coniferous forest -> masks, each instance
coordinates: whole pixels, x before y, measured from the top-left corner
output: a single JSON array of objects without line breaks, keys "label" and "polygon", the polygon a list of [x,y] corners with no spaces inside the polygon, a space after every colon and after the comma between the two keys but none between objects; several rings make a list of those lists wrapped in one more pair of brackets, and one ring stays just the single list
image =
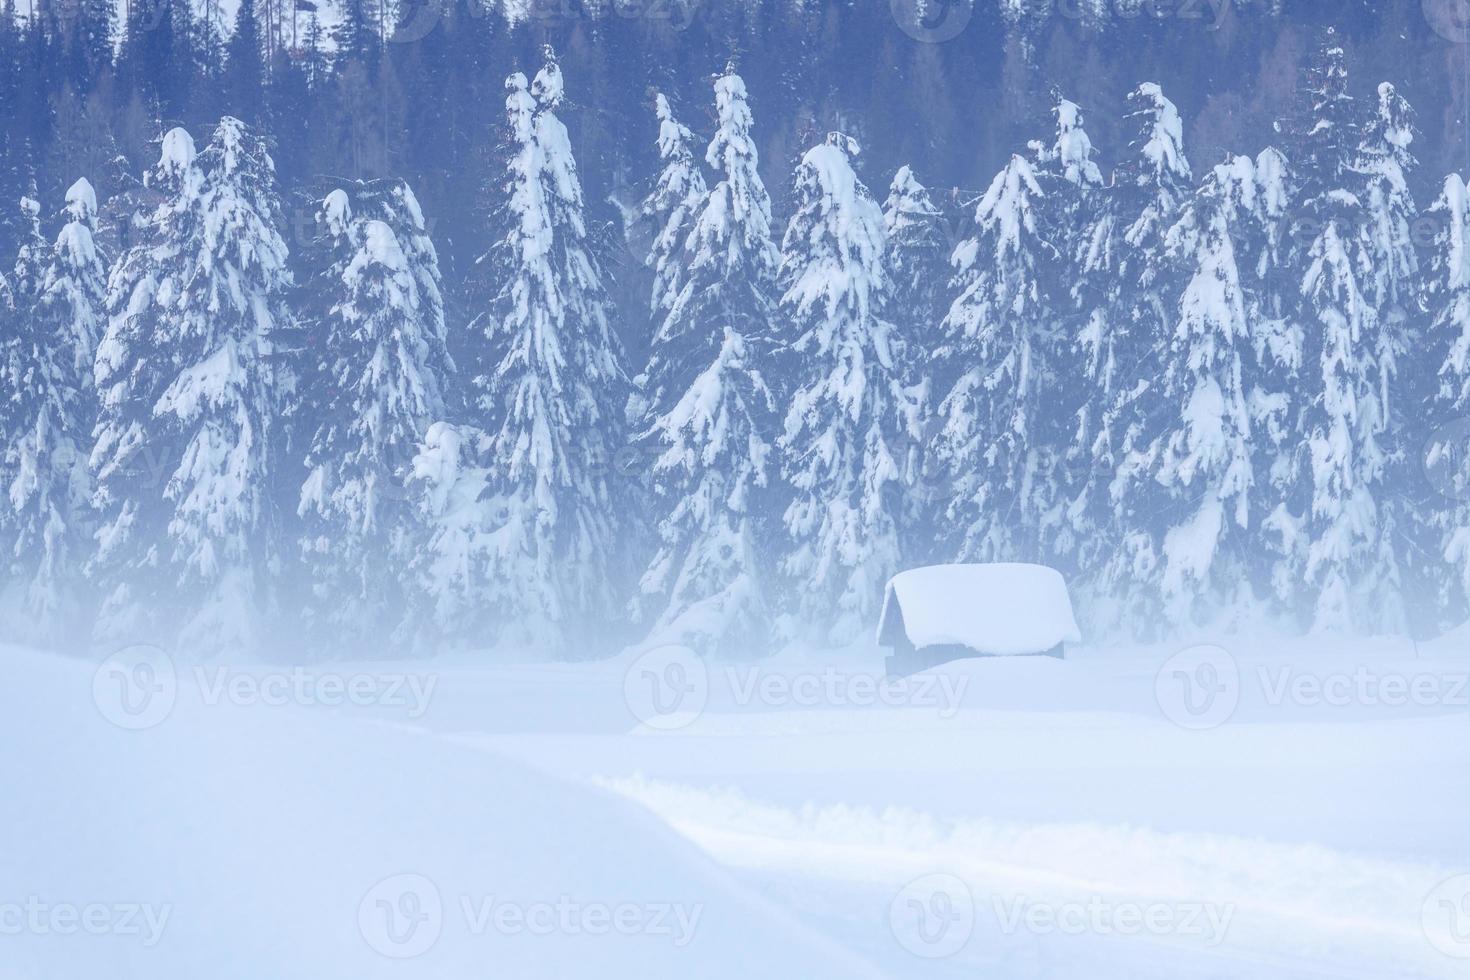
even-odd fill
[{"label": "coniferous forest", "polygon": [[683,644],[716,657],[753,657],[790,643],[837,647],[870,637],[888,577],[907,567],[947,561],[1032,561],[1064,572],[1090,638],[1154,638],[1255,621],[1297,631],[1433,635],[1470,615],[1470,36],[1437,16],[1435,3],[1075,0],[727,0],[327,2],[12,0],[0,16],[0,632],[26,642],[75,650],[147,641],[195,655],[336,656],[505,647],[583,659],[643,641]]}]

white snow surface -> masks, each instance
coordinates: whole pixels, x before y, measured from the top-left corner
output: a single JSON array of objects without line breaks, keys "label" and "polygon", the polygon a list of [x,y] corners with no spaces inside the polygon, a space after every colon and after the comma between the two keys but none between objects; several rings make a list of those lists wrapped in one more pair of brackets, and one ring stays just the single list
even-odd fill
[{"label": "white snow surface", "polygon": [[981,652],[1000,655],[1039,654],[1061,643],[1081,643],[1065,581],[1054,568],[1026,563],[977,563],[926,566],[897,573],[888,583],[878,630],[879,643],[892,644],[900,615],[905,636],[916,647],[959,643]]},{"label": "white snow surface", "polygon": [[[0,909],[7,912],[0,939],[0,978],[19,980],[66,977],[363,980],[367,978],[769,977],[877,977],[859,959],[802,927],[636,805],[595,787],[535,772],[511,760],[394,724],[211,701],[209,680],[194,686],[185,673],[166,722],[132,732],[113,726],[94,703],[92,667],[12,648],[0,648],[8,676],[0,697],[0,730],[7,745],[30,747],[0,756]],[[137,933],[64,934],[63,906],[137,907]],[[58,912],[28,912],[18,935],[9,908],[27,909],[30,898]],[[523,909],[521,925],[507,912],[484,912],[502,908]],[[597,920],[602,907],[623,920]]]},{"label": "white snow surface", "polygon": [[[1447,980],[1465,976],[1470,938],[1449,915],[1470,890],[1469,783],[1462,776],[1468,727],[1466,629],[1432,643],[1218,634],[1209,649],[1077,647],[1067,659],[1005,658],[962,661],[894,684],[882,684],[876,647],[787,654],[754,663],[682,663],[677,680],[700,697],[651,714],[636,693],[659,661],[634,652],[601,663],[516,663],[473,658],[342,662],[298,672],[305,681],[271,685],[292,669],[215,663],[140,676],[0,646],[7,677],[0,699],[0,976],[8,980],[126,980],[558,977],[582,978],[839,977],[1143,980]],[[597,905],[669,909],[660,932],[573,929]],[[141,904],[131,931],[63,929],[62,910],[93,906],[104,917]],[[136,731],[110,724],[154,711],[141,690],[177,678],[171,710]],[[1208,662],[1225,712],[1173,695]],[[349,680],[402,686],[341,704]],[[1338,684],[1357,676],[1411,681],[1405,689]],[[274,705],[250,698],[254,690],[309,692]],[[430,915],[425,949],[406,917]],[[384,925],[396,913],[398,947]]]}]

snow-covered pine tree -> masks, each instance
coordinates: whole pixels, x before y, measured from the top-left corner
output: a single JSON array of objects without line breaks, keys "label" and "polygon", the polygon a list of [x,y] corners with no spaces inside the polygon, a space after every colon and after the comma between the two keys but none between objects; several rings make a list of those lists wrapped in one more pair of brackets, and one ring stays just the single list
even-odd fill
[{"label": "snow-covered pine tree", "polygon": [[98,350],[95,374],[102,401],[91,460],[102,523],[91,569],[101,590],[102,604],[96,630],[97,640],[159,642],[200,657],[257,646],[272,599],[265,574],[275,555],[269,467],[276,402],[268,362],[272,333],[288,320],[284,299],[290,282],[272,161],[261,139],[233,117],[223,117],[202,154],[182,128],[165,134],[160,162],[149,175],[151,187],[164,195],[141,242],[122,259],[108,283],[109,323]]},{"label": "snow-covered pine tree", "polygon": [[934,377],[930,356],[938,337],[939,325],[946,311],[949,249],[941,224],[943,214],[907,164],[895,173],[883,209],[886,244],[884,264],[890,286],[889,314],[900,342],[911,352],[904,362],[910,415],[905,431],[918,433],[900,461],[906,490],[905,531],[900,540],[906,564],[923,564],[944,559],[932,549],[947,500],[948,476],[935,466],[930,443],[937,424],[936,407],[944,384]]},{"label": "snow-covered pine tree", "polygon": [[1087,398],[1078,410],[1076,436],[1069,453],[1070,501],[1056,550],[1080,568],[1096,570],[1088,589],[1093,623],[1147,629],[1152,621],[1145,596],[1158,567],[1156,515],[1138,499],[1148,494],[1137,486],[1149,467],[1141,455],[1165,422],[1160,416],[1177,408],[1157,387],[1173,328],[1175,299],[1188,272],[1174,269],[1164,236],[1191,190],[1192,174],[1184,153],[1182,125],[1177,109],[1156,83],[1143,83],[1128,96],[1130,146],[1109,187],[1091,195],[1100,201],[1083,232],[1073,297],[1084,320],[1070,366]]},{"label": "snow-covered pine tree", "polygon": [[824,143],[807,151],[795,173],[795,210],[782,241],[781,309],[793,328],[789,351],[797,384],[791,393],[780,444],[783,480],[793,495],[783,514],[788,539],[782,565],[799,631],[834,646],[849,643],[875,621],[886,580],[899,569],[904,466],[907,449],[917,441],[906,397],[905,349],[888,319],[889,283],[883,264],[885,237],[882,212],[852,168],[858,145],[842,133],[829,133]]},{"label": "snow-covered pine tree", "polygon": [[628,391],[599,264],[589,247],[581,189],[567,131],[556,112],[563,98],[562,72],[548,47],[546,63],[529,88],[520,72],[508,78],[509,160],[503,185],[502,236],[480,262],[485,280],[498,288],[488,306],[470,323],[474,410],[490,440],[484,488],[477,496],[489,530],[484,539],[478,609],[486,627],[479,641],[521,645],[562,656],[586,656],[607,646],[620,586],[619,511],[608,468],[614,452],[626,443],[622,419]]},{"label": "snow-covered pine tree", "polygon": [[1355,167],[1367,176],[1367,230],[1374,260],[1371,269],[1372,298],[1384,323],[1403,331],[1402,323],[1419,307],[1419,265],[1412,229],[1418,212],[1408,184],[1417,163],[1410,149],[1417,133],[1413,109],[1391,83],[1384,82],[1377,87],[1378,99],[1362,131]]},{"label": "snow-covered pine tree", "polygon": [[[300,549],[312,590],[304,611],[315,642],[346,648],[388,634],[402,622],[406,613],[405,568],[428,544],[428,530],[407,490],[412,462],[430,425],[444,416],[446,381],[452,369],[445,345],[445,327],[437,264],[431,244],[413,239],[424,230],[410,191],[396,180],[391,187],[366,189],[356,212],[346,192],[338,189],[324,201],[318,218],[339,259],[315,278],[313,288],[326,308],[322,320],[306,325],[322,358],[302,373],[311,380],[302,394],[312,402],[305,454],[305,477],[296,511],[301,520]],[[408,233],[410,249],[403,246],[393,224]]]},{"label": "snow-covered pine tree", "polygon": [[15,260],[11,270],[12,284],[18,309],[23,312],[33,304],[39,295],[46,265],[51,255],[51,247],[42,234],[40,218],[41,205],[35,197],[25,196],[15,202],[15,226],[20,232]]},{"label": "snow-covered pine tree", "polygon": [[1130,615],[1146,617],[1135,623],[1136,632],[1160,613],[1166,627],[1189,628],[1250,607],[1251,589],[1246,560],[1254,474],[1246,379],[1251,367],[1250,314],[1252,310],[1234,243],[1245,235],[1255,209],[1255,172],[1250,158],[1238,157],[1215,167],[1164,236],[1171,258],[1191,272],[1173,313],[1175,318],[1143,435],[1148,439],[1125,462],[1133,522],[1129,534],[1148,536],[1147,551],[1157,558],[1134,585]]},{"label": "snow-covered pine tree", "polygon": [[939,375],[956,379],[938,407],[942,426],[935,439],[935,459],[953,478],[945,534],[937,550],[959,561],[1040,560],[1042,519],[1057,507],[1060,451],[1070,431],[1058,425],[1053,400],[1058,389],[1057,358],[1063,343],[1046,284],[1052,282],[1060,260],[1056,249],[1044,235],[1039,212],[1047,206],[1032,162],[1013,155],[975,208],[975,235],[958,245],[952,258],[958,295],[942,323],[934,361]]},{"label": "snow-covered pine tree", "polygon": [[1298,441],[1279,475],[1278,506],[1266,523],[1282,554],[1275,579],[1280,600],[1315,629],[1382,631],[1404,624],[1399,569],[1386,536],[1384,509],[1389,458],[1385,437],[1390,425],[1381,382],[1393,366],[1380,363],[1383,325],[1373,302],[1372,264],[1374,257],[1366,205],[1369,181],[1358,167],[1360,129],[1355,102],[1348,93],[1343,51],[1330,38],[1307,70],[1307,110],[1295,133],[1301,185],[1294,232],[1293,264],[1301,276],[1299,317],[1304,327],[1305,347],[1301,383],[1304,389],[1293,425]]},{"label": "snow-covered pine tree", "polygon": [[753,123],[743,79],[731,71],[715,81],[717,128],[706,153],[706,164],[722,178],[701,203],[678,258],[678,288],[656,329],[648,366],[640,377],[639,401],[645,408],[643,426],[678,402],[695,378],[714,362],[722,346],[726,326],[744,339],[771,338],[775,304],[775,278],[779,257],[771,235],[771,202],[758,172],[758,155],[751,131]]},{"label": "snow-covered pine tree", "polygon": [[97,344],[102,334],[105,309],[107,267],[96,244],[98,205],[95,191],[88,179],[80,178],[66,190],[64,215],[67,219],[57,238],[41,288],[39,311],[52,316],[54,323],[69,325],[56,333],[69,341],[73,351],[75,370],[87,392],[91,390],[91,375]]},{"label": "snow-covered pine tree", "polygon": [[29,243],[15,274],[25,306],[23,315],[13,315],[0,340],[0,364],[6,395],[0,406],[0,484],[6,492],[0,515],[0,616],[7,636],[59,646],[83,639],[78,630],[84,600],[80,573],[91,532],[90,497],[86,460],[91,426],[90,363],[102,310],[105,270],[93,241],[97,206],[92,186],[84,179],[76,181],[66,193],[66,223],[43,263]]},{"label": "snow-covered pine tree", "polygon": [[1250,546],[1245,550],[1256,597],[1286,594],[1276,577],[1282,570],[1277,560],[1281,540],[1270,522],[1300,440],[1294,428],[1304,393],[1301,378],[1306,337],[1299,314],[1300,276],[1292,266],[1291,235],[1297,182],[1283,153],[1274,147],[1266,147],[1254,159],[1254,205],[1235,242],[1237,267],[1243,278],[1252,346],[1250,355],[1252,367],[1246,378],[1257,492],[1252,495]]},{"label": "snow-covered pine tree", "polygon": [[656,322],[661,322],[677,300],[682,283],[682,257],[687,238],[706,202],[707,187],[692,148],[693,136],[689,129],[677,121],[665,95],[659,92],[654,99],[659,125],[658,149],[661,168],[653,190],[641,205],[639,216],[655,233],[646,264],[655,273],[649,303]]},{"label": "snow-covered pine tree", "polygon": [[1093,448],[1110,402],[1113,367],[1107,346],[1115,304],[1117,240],[1121,234],[1110,187],[1105,184],[1080,107],[1053,90],[1051,109],[1056,135],[1049,145],[1036,140],[1029,144],[1035,158],[1035,178],[1043,194],[1036,218],[1039,238],[1056,246],[1055,281],[1045,280],[1045,303],[1056,320],[1058,350],[1052,360],[1062,398],[1051,400],[1047,412],[1066,465],[1049,476],[1047,489],[1057,504],[1037,513],[1035,533],[1042,549],[1037,558],[1071,571],[1085,561],[1088,544],[1102,539],[1109,514],[1106,488],[1113,464],[1104,447]]},{"label": "snow-covered pine tree", "polygon": [[1426,297],[1431,320],[1427,346],[1430,363],[1437,367],[1437,376],[1429,394],[1427,416],[1432,429],[1424,444],[1422,459],[1438,499],[1428,500],[1426,510],[1430,549],[1448,565],[1451,574],[1441,574],[1433,587],[1443,626],[1461,622],[1470,603],[1470,454],[1470,424],[1463,421],[1470,412],[1470,189],[1458,174],[1449,174],[1429,212],[1439,221],[1426,280]]},{"label": "snow-covered pine tree", "polygon": [[[652,241],[644,263],[654,272],[650,300],[650,314],[656,335],[678,300],[687,261],[686,240],[704,206],[708,195],[705,180],[692,150],[693,134],[675,119],[666,96],[659,92],[655,98],[656,115],[660,123],[658,145],[661,167],[653,189],[640,206],[636,220],[652,234]],[[638,426],[648,414],[650,401],[659,401],[659,394],[649,389],[649,375],[659,377],[664,373],[661,359],[665,353],[655,335],[647,370],[636,379],[628,410],[631,423]]]},{"label": "snow-covered pine tree", "polygon": [[[1400,576],[1440,580],[1439,567],[1425,567],[1423,539],[1415,530],[1421,525],[1422,501],[1412,492],[1421,462],[1419,451],[1428,436],[1423,413],[1414,409],[1426,394],[1423,375],[1409,359],[1410,352],[1422,350],[1423,283],[1413,230],[1419,214],[1409,187],[1417,163],[1410,149],[1417,134],[1413,110],[1390,83],[1379,84],[1376,101],[1364,123],[1355,167],[1367,177],[1363,199],[1367,262],[1366,293],[1380,327],[1372,338],[1378,402],[1383,416],[1380,442],[1387,457],[1379,502],[1381,563],[1398,569]],[[1404,595],[1419,594],[1417,589],[1404,591]],[[1415,396],[1405,399],[1401,394],[1412,391]]]},{"label": "snow-covered pine tree", "polygon": [[760,522],[776,411],[766,381],[777,255],[770,237],[770,202],[757,170],[758,159],[743,79],[731,71],[715,81],[717,129],[705,159],[720,179],[701,204],[684,244],[680,287],[656,334],[650,367],[643,380],[648,409],[637,441],[657,455],[652,472],[658,549],[641,580],[633,606],[637,619],[650,623],[647,643],[676,642],[717,656],[754,656],[768,642],[771,624],[767,530]]},{"label": "snow-covered pine tree", "polygon": [[948,276],[946,243],[940,223],[942,212],[935,204],[929,191],[917,178],[910,167],[905,164],[893,176],[883,208],[886,248],[884,262],[892,293],[892,320],[906,339],[916,341],[932,337],[947,308],[944,298]]}]

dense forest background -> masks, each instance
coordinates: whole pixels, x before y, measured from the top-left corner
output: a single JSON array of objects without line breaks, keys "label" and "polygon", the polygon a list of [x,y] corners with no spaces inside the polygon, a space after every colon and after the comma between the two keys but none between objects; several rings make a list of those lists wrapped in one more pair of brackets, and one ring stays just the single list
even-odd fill
[{"label": "dense forest background", "polygon": [[0,593],[17,629],[82,632],[95,610],[94,642],[180,635],[200,651],[252,647],[260,626],[324,650],[360,642],[499,644],[580,657],[646,634],[737,657],[795,640],[841,646],[869,634],[888,577],[901,568],[946,561],[1036,561],[1064,572],[1094,633],[1153,637],[1176,629],[1275,620],[1300,629],[1431,633],[1463,621],[1470,599],[1470,202],[1464,181],[1469,24],[1460,5],[1154,0],[807,2],[379,5],[82,0],[5,9],[0,25],[0,473],[8,492],[0,536],[9,564]]},{"label": "dense forest background", "polygon": [[[157,160],[157,141],[171,125],[202,132],[228,113],[267,133],[295,234],[305,236],[329,178],[403,177],[416,189],[450,284],[488,244],[480,208],[498,165],[494,157],[506,74],[535,68],[543,43],[553,44],[573,85],[562,113],[578,155],[590,210],[607,224],[642,194],[657,165],[652,91],[664,91],[696,135],[713,130],[708,81],[732,60],[749,85],[762,171],[778,216],[788,210],[791,170],[799,154],[829,128],[845,131],[864,147],[863,177],[881,187],[899,166],[910,163],[930,188],[961,188],[975,198],[1010,154],[1047,127],[1053,88],[1082,106],[1105,170],[1123,153],[1126,94],[1143,81],[1158,81],[1182,113],[1188,158],[1206,168],[1233,152],[1253,155],[1272,141],[1275,122],[1295,111],[1300,76],[1323,24],[1335,26],[1362,94],[1389,78],[1416,109],[1425,136],[1416,148],[1425,179],[1457,168],[1467,155],[1470,46],[1444,35],[1450,0],[1038,0],[949,0],[915,12],[915,0],[615,0],[531,0],[522,4],[457,0],[410,0],[398,5],[352,0],[266,0],[232,9],[216,0],[9,0],[9,15],[0,21],[0,200],[14,202],[33,178],[48,218],[58,210],[63,189],[86,174],[105,201],[124,178],[113,161],[120,155],[135,175]],[[19,235],[0,231],[0,267],[9,268]]]}]

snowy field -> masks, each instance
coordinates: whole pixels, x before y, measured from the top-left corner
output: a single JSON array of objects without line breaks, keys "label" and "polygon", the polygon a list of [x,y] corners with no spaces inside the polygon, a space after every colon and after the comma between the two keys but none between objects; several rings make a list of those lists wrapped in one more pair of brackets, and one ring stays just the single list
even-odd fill
[{"label": "snowy field", "polygon": [[895,686],[876,683],[878,651],[707,669],[668,650],[591,665],[356,664],[313,671],[175,665],[144,647],[95,667],[10,648],[0,718],[6,750],[0,757],[0,976],[3,980],[456,977],[1462,977],[1470,974],[1469,663],[1463,643],[1278,643],[1225,638],[1217,648],[1080,650],[1066,661],[1022,657],[953,664]]}]

